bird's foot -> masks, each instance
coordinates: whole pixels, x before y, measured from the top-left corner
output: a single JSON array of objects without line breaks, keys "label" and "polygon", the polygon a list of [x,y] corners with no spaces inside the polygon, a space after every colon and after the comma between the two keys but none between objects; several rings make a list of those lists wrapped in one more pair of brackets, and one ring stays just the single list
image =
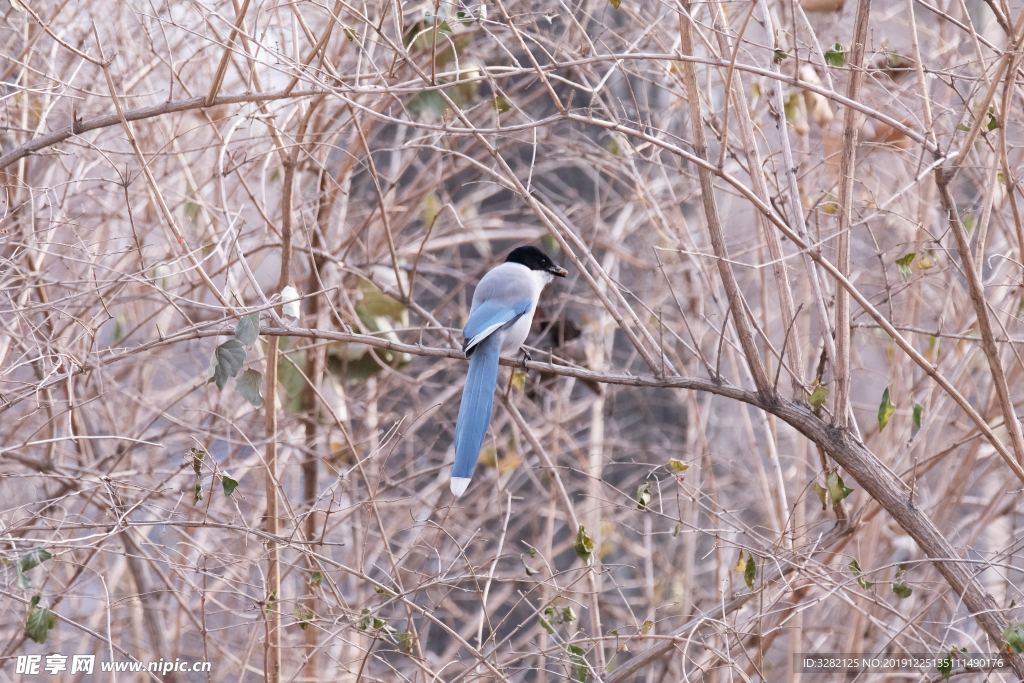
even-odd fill
[{"label": "bird's foot", "polygon": [[521,363],[524,369],[528,374],[527,362],[533,360],[531,355],[525,348],[521,349],[523,356]]}]

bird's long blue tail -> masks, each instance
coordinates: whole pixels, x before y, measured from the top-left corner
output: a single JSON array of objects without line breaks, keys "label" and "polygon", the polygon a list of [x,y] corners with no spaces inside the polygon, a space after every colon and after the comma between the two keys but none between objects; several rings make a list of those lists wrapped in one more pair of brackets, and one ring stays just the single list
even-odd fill
[{"label": "bird's long blue tail", "polygon": [[457,497],[462,494],[470,482],[491,418],[500,354],[500,334],[492,334],[476,345],[471,357],[454,437],[455,455],[451,486],[452,491]]}]

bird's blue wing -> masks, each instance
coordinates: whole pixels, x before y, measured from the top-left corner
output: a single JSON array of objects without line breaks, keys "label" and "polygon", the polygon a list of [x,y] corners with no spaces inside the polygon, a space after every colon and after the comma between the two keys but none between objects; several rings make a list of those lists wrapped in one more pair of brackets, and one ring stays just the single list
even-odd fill
[{"label": "bird's blue wing", "polygon": [[461,496],[470,482],[491,417],[498,369],[501,343],[499,335],[488,335],[477,344],[475,352],[471,356],[454,437],[455,457],[450,490],[457,496]]},{"label": "bird's blue wing", "polygon": [[532,306],[532,301],[527,299],[510,304],[487,301],[474,306],[463,332],[464,340],[463,351],[468,352],[497,330],[516,321],[520,317],[529,311]]}]

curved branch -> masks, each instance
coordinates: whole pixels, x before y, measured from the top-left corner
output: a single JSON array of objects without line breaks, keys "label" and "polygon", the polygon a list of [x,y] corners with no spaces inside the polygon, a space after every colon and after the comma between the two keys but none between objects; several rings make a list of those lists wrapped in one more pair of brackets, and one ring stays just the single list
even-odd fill
[{"label": "curved branch", "polygon": [[[260,103],[292,98],[316,96],[328,92],[343,97],[350,95],[414,94],[426,91],[439,91],[450,85],[444,83],[434,86],[399,85],[386,87],[348,88],[340,87],[310,89],[290,92],[286,89],[265,93],[253,93],[217,97],[208,105],[206,95],[123,111],[129,122],[168,114],[229,104]],[[904,134],[933,153],[939,153],[939,149],[922,134],[900,121],[824,87],[755,66],[737,63],[734,69],[758,76],[772,79],[816,93],[883,123]],[[0,157],[0,170],[29,155],[85,132],[117,125],[120,118],[115,114],[106,114],[87,120],[76,120],[70,125],[30,140]],[[730,61],[668,53],[639,53],[635,54],[611,54],[555,63],[540,67],[545,72],[549,72],[611,61],[627,60],[691,62],[721,68],[729,68]],[[483,82],[497,76],[505,78],[534,73],[533,69],[492,68],[482,69],[481,76],[461,78],[462,83]],[[453,134],[471,134],[474,130],[484,133],[495,132],[500,129],[447,127],[418,122],[418,128]],[[520,125],[504,126],[499,130],[504,134],[537,127],[562,119],[561,113],[550,117]],[[409,123],[347,99],[345,101],[370,116],[395,123]],[[439,74],[439,78],[458,74]],[[574,83],[575,87],[587,88]]]},{"label": "curved branch", "polygon": [[[216,97],[212,105],[207,105],[205,96],[166,102],[156,105],[123,111],[124,119],[129,122],[151,118],[165,114],[205,108],[211,106],[246,103],[259,103],[294,97],[302,97],[323,94],[323,90],[310,90],[288,93],[284,90],[275,92]],[[76,120],[70,125],[47,134],[34,138],[4,155],[0,155],[0,170],[29,155],[83,133],[120,124],[121,120],[118,113],[114,112],[86,120]]]}]

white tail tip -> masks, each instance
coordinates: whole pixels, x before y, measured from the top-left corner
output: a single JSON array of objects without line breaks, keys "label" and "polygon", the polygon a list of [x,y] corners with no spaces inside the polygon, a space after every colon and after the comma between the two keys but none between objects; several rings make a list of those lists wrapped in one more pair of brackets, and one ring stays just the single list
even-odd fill
[{"label": "white tail tip", "polygon": [[452,477],[450,486],[451,490],[455,497],[461,497],[468,487],[471,480],[470,478],[456,477]]}]

